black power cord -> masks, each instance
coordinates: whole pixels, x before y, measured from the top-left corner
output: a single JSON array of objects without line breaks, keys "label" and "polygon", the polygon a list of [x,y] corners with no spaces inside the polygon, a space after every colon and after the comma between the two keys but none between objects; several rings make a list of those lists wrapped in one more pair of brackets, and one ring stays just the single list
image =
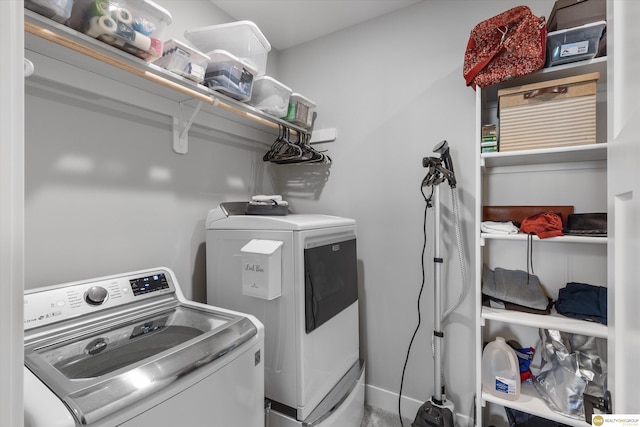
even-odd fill
[{"label": "black power cord", "polygon": [[424,192],[424,185],[421,184],[421,192],[426,203],[425,206],[423,220],[423,245],[421,257],[422,281],[418,297],[417,304],[418,322],[410,341],[407,351],[402,373],[398,401],[398,413],[401,426],[404,427],[401,409],[401,399],[405,373],[413,343],[421,325],[421,316],[420,303],[426,280],[424,259],[426,250],[427,240],[427,234],[426,230],[427,226],[427,213],[429,208],[432,207],[431,201],[434,193],[434,187],[431,185],[431,193],[428,198]]}]

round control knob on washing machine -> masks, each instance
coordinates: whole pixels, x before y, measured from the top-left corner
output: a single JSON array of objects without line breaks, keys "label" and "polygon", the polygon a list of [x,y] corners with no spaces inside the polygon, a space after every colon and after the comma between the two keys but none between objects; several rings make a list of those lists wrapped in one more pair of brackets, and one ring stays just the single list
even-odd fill
[{"label": "round control knob on washing machine", "polygon": [[100,286],[93,286],[87,290],[85,294],[84,298],[87,303],[91,305],[100,305],[104,303],[108,295],[108,291],[104,288]]}]

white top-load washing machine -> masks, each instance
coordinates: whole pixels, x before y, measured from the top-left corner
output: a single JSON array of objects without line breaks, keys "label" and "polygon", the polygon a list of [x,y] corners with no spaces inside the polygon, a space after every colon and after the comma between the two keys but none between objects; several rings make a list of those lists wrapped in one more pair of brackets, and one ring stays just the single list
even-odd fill
[{"label": "white top-load washing machine", "polygon": [[279,216],[245,215],[246,202],[233,202],[222,204],[209,212],[206,223],[207,303],[253,314],[265,325],[265,396],[270,406],[269,427],[305,425],[355,427],[360,426],[364,405],[364,364],[359,357],[359,333],[356,234],[355,220],[335,216],[311,214],[291,214]]},{"label": "white top-load washing machine", "polygon": [[25,427],[114,426],[143,427],[172,426],[199,427],[203,426],[248,427],[264,425],[264,327],[254,316],[184,300],[172,270],[163,267],[24,291],[25,352],[24,383]]}]

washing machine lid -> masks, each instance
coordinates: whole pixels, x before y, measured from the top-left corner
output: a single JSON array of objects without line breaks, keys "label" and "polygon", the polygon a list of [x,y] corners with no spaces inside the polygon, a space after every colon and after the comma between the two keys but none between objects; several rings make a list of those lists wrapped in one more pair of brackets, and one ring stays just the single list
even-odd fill
[{"label": "washing machine lid", "polygon": [[[45,307],[44,301],[52,301],[50,311],[36,317],[45,317],[37,327],[25,328],[25,366],[67,405],[80,425],[90,425],[170,387],[178,387],[179,382],[189,376],[210,373],[214,367],[213,363],[258,334],[258,329],[250,319],[239,314],[179,300],[173,292],[165,293],[165,288],[153,291],[143,289],[140,280],[166,274],[164,281],[174,290],[173,272],[154,270],[136,275],[111,278],[92,283],[87,282],[49,288],[41,292],[25,292],[25,306],[34,305]],[[72,310],[82,310],[82,304],[77,302],[77,294],[84,295],[97,285],[114,282],[119,284],[130,283],[139,293],[138,300],[114,303],[114,307],[99,306],[92,308],[92,312],[73,315],[63,311],[64,320],[44,324],[48,315],[58,311],[57,302],[68,296],[63,308],[76,303]],[[115,300],[112,288],[107,301]],[[30,313],[25,319],[25,323],[33,317]]]},{"label": "washing machine lid", "polygon": [[316,229],[321,228],[345,226],[351,226],[355,225],[355,220],[347,218],[335,216],[319,214],[295,214],[267,216],[265,215],[248,215],[244,214],[247,202],[231,202],[229,203],[223,203],[218,207],[210,211],[207,217],[206,228],[213,230],[231,230],[235,229],[246,230],[273,230],[296,231]]},{"label": "washing machine lid", "polygon": [[172,385],[186,374],[191,374],[215,361],[257,334],[256,326],[247,318],[212,313],[185,306],[177,306],[170,309],[94,331],[71,339],[63,336],[25,347],[25,365],[59,397],[71,410],[81,425],[89,425],[108,416],[113,413]]}]

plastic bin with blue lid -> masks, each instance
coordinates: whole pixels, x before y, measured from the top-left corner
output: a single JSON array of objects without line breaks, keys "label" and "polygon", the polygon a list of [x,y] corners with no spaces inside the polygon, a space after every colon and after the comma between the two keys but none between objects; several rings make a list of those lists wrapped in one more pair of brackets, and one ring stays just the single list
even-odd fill
[{"label": "plastic bin with blue lid", "polygon": [[271,49],[271,45],[255,23],[248,21],[238,21],[229,23],[191,29],[186,30],[184,35],[188,42],[198,49],[203,52],[209,52],[213,50],[224,50],[230,53],[249,65],[252,68],[256,70],[257,75],[262,75],[266,74],[266,69],[268,53]]},{"label": "plastic bin with blue lid", "polygon": [[210,58],[205,74],[204,83],[209,88],[225,94],[234,99],[244,102],[250,100],[252,92],[253,82],[256,72],[257,71],[234,55],[224,50],[215,50],[207,53]]},{"label": "plastic bin with blue lid", "polygon": [[577,27],[551,32],[547,36],[547,67],[569,63],[577,61],[586,60],[594,58],[598,51],[600,38],[606,26],[606,21],[598,21]]},{"label": "plastic bin with blue lid", "polygon": [[150,0],[75,0],[70,19],[67,24],[72,28],[150,62],[162,57],[163,45],[161,35],[164,30],[172,21],[171,14],[165,9]]}]

